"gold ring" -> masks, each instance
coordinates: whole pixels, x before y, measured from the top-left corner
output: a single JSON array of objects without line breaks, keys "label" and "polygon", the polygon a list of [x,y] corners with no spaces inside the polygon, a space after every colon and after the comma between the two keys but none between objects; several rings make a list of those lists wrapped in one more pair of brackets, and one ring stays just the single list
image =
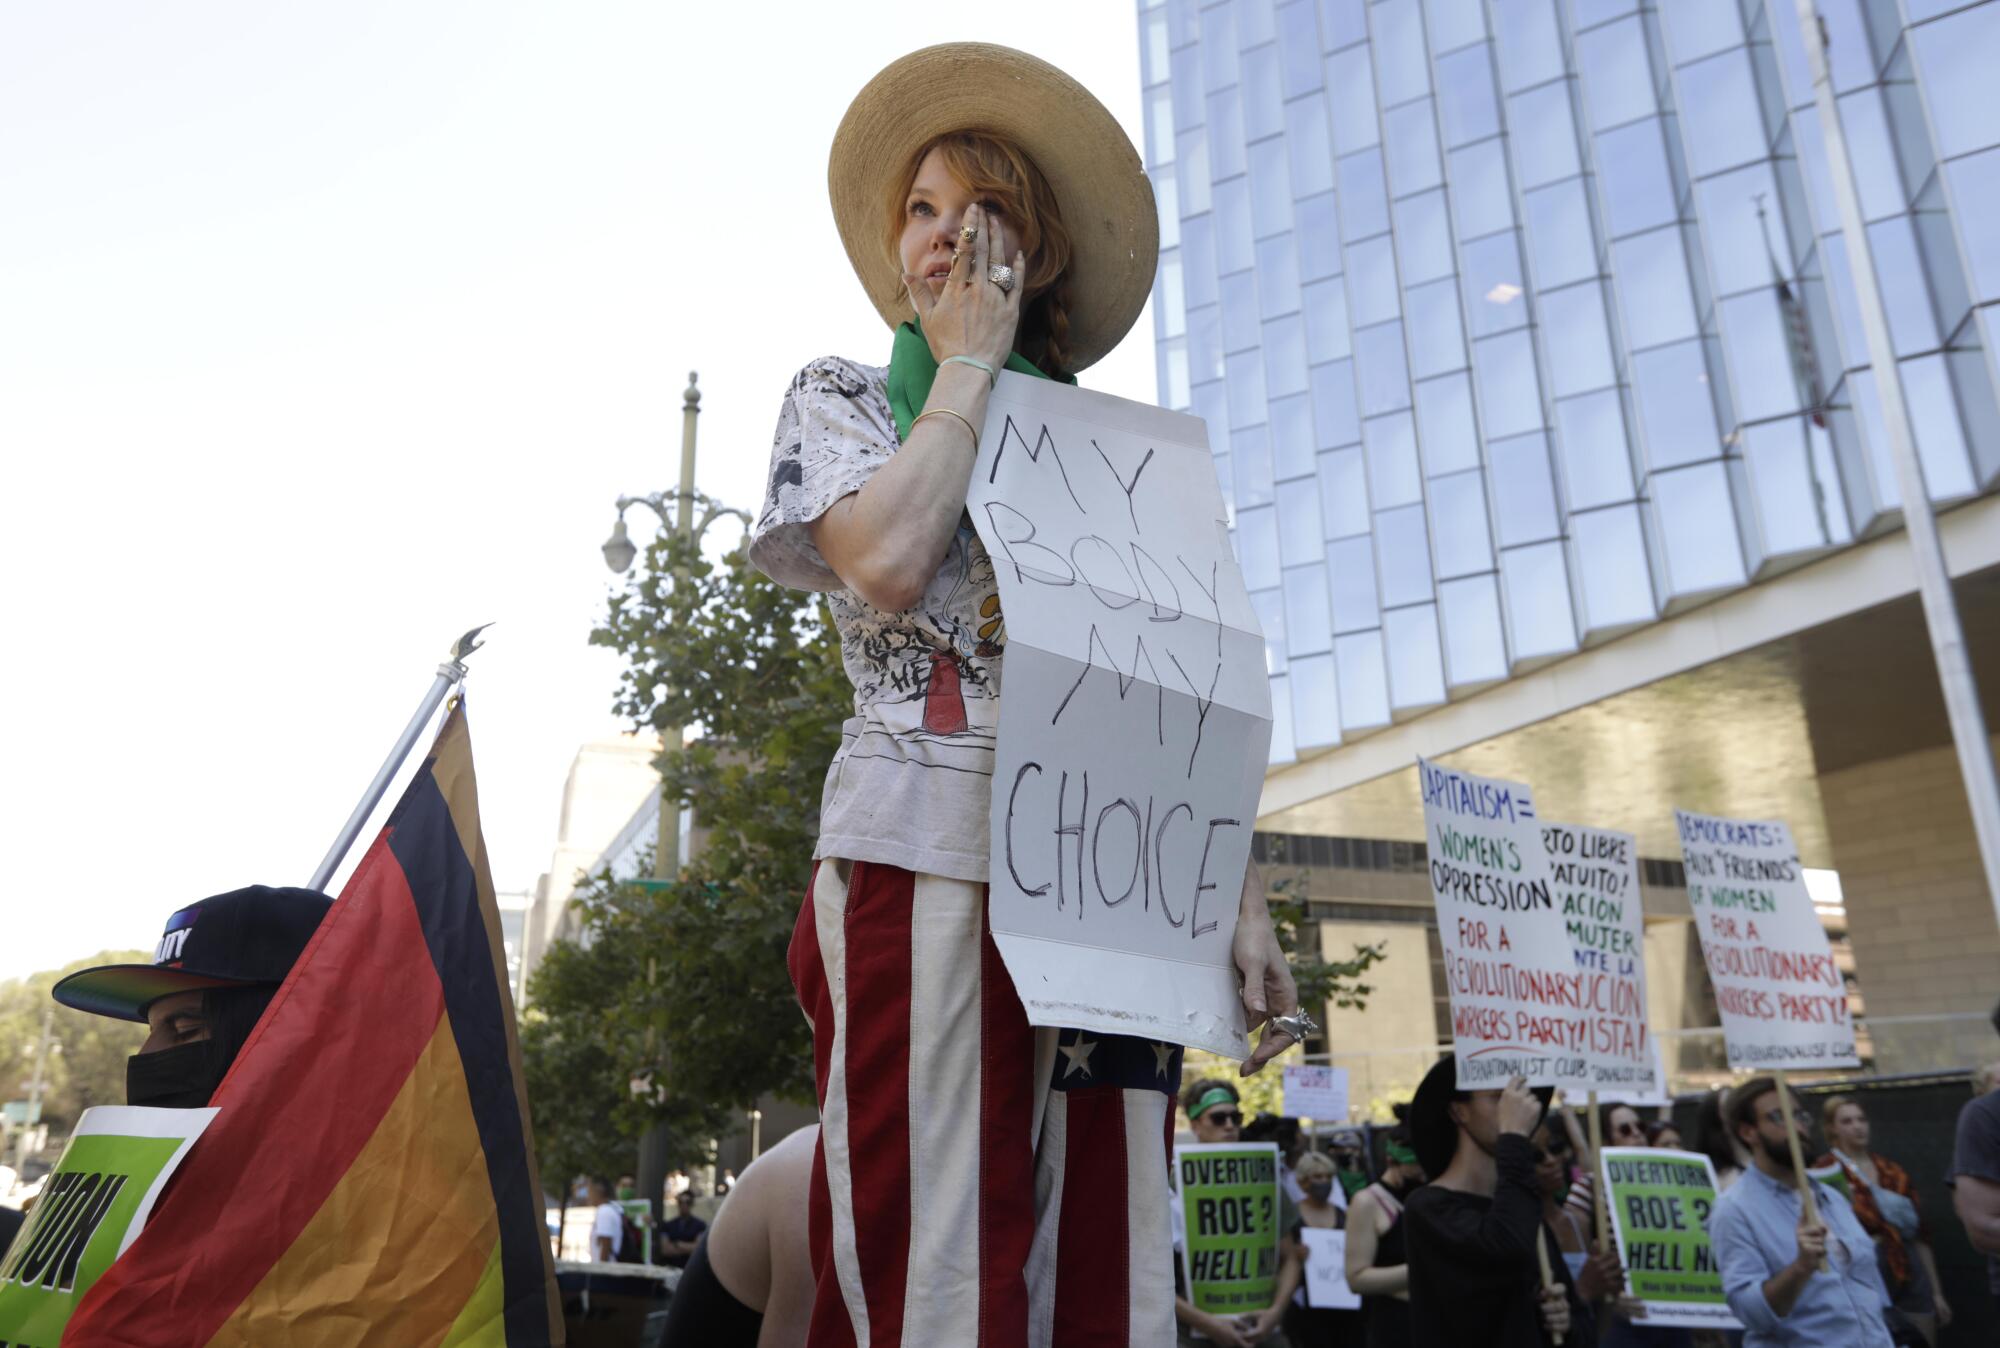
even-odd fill
[{"label": "gold ring", "polygon": [[977,234],[977,227],[968,225],[961,228],[959,232],[959,236],[961,240],[969,242],[975,238]]}]

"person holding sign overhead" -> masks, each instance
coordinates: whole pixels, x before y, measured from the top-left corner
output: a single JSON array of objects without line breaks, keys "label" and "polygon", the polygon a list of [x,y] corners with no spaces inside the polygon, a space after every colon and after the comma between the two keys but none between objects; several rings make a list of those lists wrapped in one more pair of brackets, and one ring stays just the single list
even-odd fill
[{"label": "person holding sign overhead", "polygon": [[1728,1123],[1753,1160],[1741,1179],[1717,1200],[1708,1228],[1730,1309],[1746,1327],[1745,1348],[1773,1348],[1777,1345],[1846,1345],[1855,1348],[1893,1348],[1883,1315],[1889,1299],[1878,1269],[1874,1245],[1843,1198],[1828,1186],[1809,1180],[1819,1220],[1803,1208],[1787,1129],[1810,1130],[1811,1115],[1800,1107],[1787,1119],[1775,1079],[1760,1075],[1735,1087],[1724,1110]]},{"label": "person holding sign overhead", "polygon": [[[872,303],[894,332],[886,366],[832,356],[808,363],[786,390],[774,438],[768,494],[750,538],[749,560],[779,584],[825,593],[856,699],[823,793],[817,861],[787,958],[814,1035],[821,1125],[809,1231],[817,1287],[811,1343],[1024,1345],[1058,1323],[1081,1343],[1159,1345],[1173,1333],[1166,1138],[1181,1059],[1176,1044],[1031,1025],[993,937],[986,902],[1001,678],[1007,638],[993,562],[965,510],[982,429],[1000,371],[1068,383],[1122,339],[1150,294],[1157,257],[1157,207],[1138,156],[1113,116],[1081,86],[1047,63],[1006,47],[961,42],[915,52],[886,67],[856,96],[834,138],[828,184],[841,239]],[[1308,1032],[1254,872],[1222,878],[1222,895],[1243,894],[1231,948],[1249,1023],[1272,1023],[1242,1070],[1249,1073]],[[1183,884],[1219,887],[1214,871]]]},{"label": "person holding sign overhead", "polygon": [[1538,1348],[1547,1343],[1593,1348],[1594,1322],[1560,1259],[1551,1264],[1530,1137],[1546,1112],[1546,1092],[1532,1091],[1517,1077],[1501,1091],[1459,1089],[1454,1056],[1447,1053],[1427,1074],[1412,1103],[1411,1120],[1419,1160],[1434,1179],[1409,1197],[1404,1222],[1410,1271],[1411,1341],[1415,1348]]}]

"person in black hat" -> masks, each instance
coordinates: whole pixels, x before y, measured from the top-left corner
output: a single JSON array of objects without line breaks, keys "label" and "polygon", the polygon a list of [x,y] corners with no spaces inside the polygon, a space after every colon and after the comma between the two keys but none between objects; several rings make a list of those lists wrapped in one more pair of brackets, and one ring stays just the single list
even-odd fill
[{"label": "person in black hat", "polygon": [[1518,1076],[1502,1091],[1470,1091],[1457,1088],[1455,1056],[1447,1054],[1428,1072],[1412,1103],[1409,1120],[1418,1160],[1433,1181],[1409,1195],[1403,1218],[1409,1273],[1411,1343],[1418,1348],[1539,1348],[1560,1334],[1567,1348],[1593,1348],[1595,1337],[1591,1313],[1577,1295],[1558,1248],[1547,1251],[1556,1287],[1545,1291],[1535,1242],[1545,1241],[1534,1154],[1529,1140],[1547,1108],[1548,1090],[1531,1091]]},{"label": "person in black hat", "polygon": [[151,964],[102,966],[73,973],[56,984],[51,996],[72,1009],[148,1024],[150,1032],[139,1052],[127,1061],[127,1104],[138,1106],[194,1108],[206,1105],[282,983],[311,940],[334,900],[315,890],[253,886],[209,898],[179,910],[169,918]]}]

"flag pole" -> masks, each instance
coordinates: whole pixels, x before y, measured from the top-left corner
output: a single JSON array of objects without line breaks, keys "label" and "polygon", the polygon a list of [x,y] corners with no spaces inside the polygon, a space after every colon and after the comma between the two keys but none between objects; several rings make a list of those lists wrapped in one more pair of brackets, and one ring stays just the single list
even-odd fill
[{"label": "flag pole", "polygon": [[307,888],[323,891],[379,803],[429,721],[452,687],[467,676],[464,659],[484,644],[476,639],[491,623],[467,631],[453,643],[448,659],[437,667],[435,680],[420,704],[312,876]]}]

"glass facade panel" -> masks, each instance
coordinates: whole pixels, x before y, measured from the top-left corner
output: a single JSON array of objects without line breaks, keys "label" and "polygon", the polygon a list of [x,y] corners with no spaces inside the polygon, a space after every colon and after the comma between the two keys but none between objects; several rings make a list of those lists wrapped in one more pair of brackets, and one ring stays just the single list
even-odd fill
[{"label": "glass facade panel", "polygon": [[1340,159],[1337,166],[1338,194],[1342,238],[1351,242],[1383,233],[1389,229],[1388,197],[1382,173],[1382,152],[1378,149],[1370,149]]},{"label": "glass facade panel", "polygon": [[1442,182],[1442,167],[1431,102],[1425,98],[1387,111],[1383,117],[1384,144],[1391,194],[1398,197],[1437,186]]},{"label": "glass facade panel", "polygon": [[1335,648],[1342,725],[1350,731],[1389,724],[1390,716],[1380,629],[1337,638]]},{"label": "glass facade panel", "polygon": [[[1435,52],[1448,52],[1486,36],[1486,31],[1482,0],[1426,0],[1425,7],[1431,49]],[[1440,69],[1440,85],[1448,81]]]},{"label": "glass facade panel", "polygon": [[1259,425],[1233,432],[1231,436],[1231,455],[1235,488],[1235,502],[1240,510],[1271,504],[1275,498],[1275,467],[1267,427]]},{"label": "glass facade panel", "polygon": [[1594,634],[1651,620],[1656,616],[1648,562],[1638,506],[1624,505],[1572,515],[1570,525],[1576,556],[1576,572],[1580,588],[1581,624],[1586,633]]},{"label": "glass facade panel", "polygon": [[1251,145],[1248,150],[1251,216],[1256,237],[1261,238],[1287,230],[1291,227],[1294,204],[1286,147],[1282,140],[1274,138]]},{"label": "glass facade panel", "polygon": [[1349,249],[1348,300],[1351,319],[1358,329],[1397,317],[1400,311],[1397,289],[1393,240],[1385,235],[1353,246]]},{"label": "glass facade panel", "polygon": [[1435,705],[1446,699],[1436,608],[1429,603],[1390,611],[1384,614],[1383,637],[1387,658],[1392,704],[1397,710],[1406,710]]},{"label": "glass facade panel", "polygon": [[1279,68],[1279,56],[1274,43],[1245,50],[1241,56],[1243,114],[1245,138],[1253,143],[1267,136],[1274,136],[1284,129],[1283,91]]},{"label": "glass facade panel", "polygon": [[1228,355],[1225,359],[1225,372],[1232,429],[1262,423],[1265,418],[1266,398],[1262,354],[1255,350]]},{"label": "glass facade panel", "polygon": [[1669,227],[1625,238],[1612,245],[1612,257],[1628,350],[1636,351],[1695,336],[1698,328],[1680,227]]},{"label": "glass facade panel", "polygon": [[1417,0],[1378,0],[1373,4],[1370,18],[1381,105],[1389,108],[1430,92],[1429,70],[1421,11]]},{"label": "glass facade panel", "polygon": [[1342,265],[1336,199],[1332,191],[1300,201],[1298,206],[1296,236],[1301,280],[1314,280],[1339,273]]},{"label": "glass facade panel", "polygon": [[1585,178],[1576,177],[1524,195],[1525,231],[1535,283],[1539,289],[1547,290],[1598,275],[1598,264]]},{"label": "glass facade panel", "polygon": [[1308,388],[1308,368],[1303,319],[1300,314],[1292,314],[1263,324],[1263,349],[1267,397],[1274,399],[1305,393]]},{"label": "glass facade panel", "polygon": [[2000,220],[2000,150],[1990,150],[1947,164],[1945,170],[1950,185],[1955,214],[1970,273],[1968,278],[1974,299],[1982,303],[2000,300],[2000,230],[1982,226],[1976,222]]},{"label": "glass facade panel", "polygon": [[1248,178],[1239,176],[1216,184],[1214,188],[1214,213],[1217,242],[1217,264],[1222,274],[1251,269],[1254,264],[1254,231],[1251,220]]},{"label": "glass facade panel", "polygon": [[1429,501],[1435,545],[1437,573],[1441,580],[1490,571],[1494,566],[1482,474],[1475,470],[1432,479],[1429,489]]},{"label": "glass facade panel", "polygon": [[[1333,656],[1329,653],[1292,660],[1288,676],[1290,687],[1293,734],[1298,751],[1303,752],[1337,746],[1341,741],[1339,722],[1337,686]],[[1272,743],[1276,749],[1275,726]]]},{"label": "glass facade panel", "polygon": [[1249,597],[1264,634],[1268,671],[1274,675],[1286,672],[1289,661],[1286,640],[1284,598],[1281,589],[1251,590]]},{"label": "glass facade panel", "polygon": [[1502,548],[1556,537],[1559,532],[1557,509],[1545,435],[1538,433],[1489,442],[1490,483],[1494,499],[1494,516]]},{"label": "glass facade panel", "polygon": [[1943,356],[1935,355],[1898,362],[1927,489],[1934,500],[1951,500],[1970,494],[1975,486],[1962,425],[1956,413],[1956,399]]},{"label": "glass facade panel", "polygon": [[1439,588],[1439,605],[1447,679],[1452,687],[1470,687],[1504,678],[1508,670],[1505,642],[1494,575],[1490,574],[1442,583]]},{"label": "glass facade panel", "polygon": [[1821,504],[1803,418],[1792,418],[1746,428],[1743,433],[1743,455],[1760,537],[1758,551],[1769,557],[1818,548],[1828,541],[1820,523]]},{"label": "glass facade panel", "polygon": [[1448,157],[1452,200],[1455,212],[1459,239],[1471,239],[1510,227],[1515,223],[1513,204],[1508,182],[1504,142],[1494,139],[1453,150]]},{"label": "glass facade panel", "polygon": [[1268,319],[1299,310],[1301,306],[1300,283],[1293,235],[1286,233],[1258,241],[1255,252],[1260,317]]},{"label": "glass facade panel", "polygon": [[1931,302],[1930,284],[1918,246],[1913,219],[1907,215],[1897,215],[1867,226],[1894,349],[1899,358],[1939,348],[1943,340]]},{"label": "glass facade panel", "polygon": [[1412,376],[1418,380],[1466,367],[1467,355],[1459,308],[1458,285],[1456,279],[1447,279],[1409,290],[1405,295],[1406,315]]},{"label": "glass facade panel", "polygon": [[1911,37],[1940,157],[1950,158],[2000,143],[2000,98],[1996,98],[1993,83],[1995,53],[2000,51],[2000,6],[1985,3],[1912,29]]},{"label": "glass facade panel", "polygon": [[1563,467],[1566,503],[1573,513],[1632,499],[1635,493],[1623,414],[1617,391],[1608,390],[1556,402],[1559,454]]},{"label": "glass facade panel", "polygon": [[1576,175],[1581,169],[1578,143],[1572,113],[1569,81],[1560,81],[1514,95],[1509,99],[1508,120],[1520,188],[1527,190]]},{"label": "glass facade panel", "polygon": [[1367,40],[1367,0],[1319,0],[1323,44],[1328,52]]},{"label": "glass facade panel", "polygon": [[[1738,0],[1675,0],[1659,10],[1668,47],[1675,63],[1682,64],[1700,59],[1742,44],[1745,40]],[[1780,14],[1777,21],[1782,25],[1787,15]]]},{"label": "glass facade panel", "polygon": [[1371,501],[1378,511],[1419,501],[1422,496],[1421,470],[1415,442],[1414,423],[1409,413],[1399,413],[1364,422],[1363,433]]},{"label": "glass facade panel", "polygon": [[1439,189],[1398,201],[1394,206],[1395,233],[1403,283],[1412,286],[1450,276],[1455,268],[1444,191]]},{"label": "glass facade panel", "polygon": [[1593,281],[1540,295],[1541,329],[1547,348],[1551,393],[1558,398],[1607,386],[1615,379],[1609,330],[1607,326],[1601,286]]},{"label": "glass facade panel", "polygon": [[1565,61],[1555,0],[1517,0],[1494,8],[1496,47],[1503,88],[1508,94],[1555,79],[1565,74]]},{"label": "glass facade panel", "polygon": [[1323,524],[1328,541],[1367,533],[1370,516],[1362,449],[1352,448],[1325,452],[1319,455],[1319,478]]},{"label": "glass facade panel", "polygon": [[1570,608],[1568,580],[1562,545],[1557,541],[1503,551],[1501,558],[1501,576],[1513,660],[1521,661],[1568,653],[1576,648],[1575,628]]},{"label": "glass facade panel", "polygon": [[1632,364],[1636,408],[1645,459],[1652,471],[1716,457],[1722,452],[1706,362],[1701,341],[1693,340],[1635,355]]},{"label": "glass facade panel", "polygon": [[1781,245],[1784,237],[1782,217],[1769,219],[1779,200],[1776,181],[1769,160],[1701,181],[1694,189],[1715,292],[1722,296],[1773,283],[1773,252]]},{"label": "glass facade panel", "polygon": [[1287,568],[1283,575],[1282,584],[1285,612],[1285,630],[1288,658],[1295,670],[1297,657],[1330,653],[1332,640],[1326,575],[1323,561],[1315,561],[1312,565]]},{"label": "glass facade panel", "polygon": [[1678,105],[1691,174],[1698,178],[1758,159],[1770,152],[1762,104],[1758,96],[1747,51],[1740,48],[1680,67],[1678,74]]},{"label": "glass facade panel", "polygon": [[1314,412],[1315,440],[1320,449],[1329,449],[1359,443],[1361,436],[1352,359],[1314,367],[1308,376]]},{"label": "glass facade panel", "polygon": [[1454,148],[1495,135],[1500,131],[1498,95],[1494,85],[1491,52],[1486,44],[1464,48],[1437,59],[1438,87],[1438,108],[1445,144]]},{"label": "glass facade panel", "polygon": [[1742,584],[1746,574],[1737,532],[1734,505],[1724,467],[1720,461],[1653,474],[1648,482],[1658,519],[1660,542],[1666,574],[1662,579],[1670,597],[1683,598]]},{"label": "glass facade panel", "polygon": [[1461,245],[1463,297],[1473,337],[1486,336],[1526,326],[1528,318],[1516,231],[1508,231]]},{"label": "glass facade panel", "polygon": [[1423,504],[1419,503],[1378,514],[1374,526],[1383,606],[1387,608],[1428,601],[1433,595],[1428,535]]},{"label": "glass facade panel", "polygon": [[1272,447],[1275,477],[1281,481],[1312,475],[1316,467],[1316,451],[1314,441],[1310,398],[1305,395],[1275,399],[1270,403],[1268,429]]},{"label": "glass facade panel", "polygon": [[1598,187],[1608,234],[1612,239],[1672,222],[1679,217],[1674,184],[1668,161],[1662,125],[1658,119],[1647,119],[1598,136]]},{"label": "glass facade panel", "polygon": [[1355,362],[1361,411],[1364,418],[1375,417],[1410,406],[1412,395],[1400,322],[1391,322],[1355,332]]},{"label": "glass facade panel", "polygon": [[1303,288],[1303,304],[1307,355],[1314,364],[1346,357],[1352,353],[1348,323],[1344,281],[1336,276]]},{"label": "glass facade panel", "polygon": [[1483,423],[1488,437],[1506,437],[1542,427],[1543,417],[1532,342],[1527,332],[1517,332],[1478,340],[1473,343]]},{"label": "glass facade panel", "polygon": [[1431,477],[1475,467],[1479,464],[1479,442],[1473,416],[1470,380],[1463,374],[1454,374],[1416,384],[1417,431],[1425,474]]},{"label": "glass facade panel", "polygon": [[1775,293],[1757,289],[1719,302],[1718,313],[1737,413],[1742,422],[1751,422],[1801,409],[1806,400],[1794,374],[1785,320]]},{"label": "glass facade panel", "polygon": [[1331,593],[1333,623],[1336,635],[1379,626],[1379,609],[1375,576],[1373,541],[1366,533],[1329,543],[1326,550],[1326,561]]},{"label": "glass facade panel", "polygon": [[1219,180],[1244,172],[1246,168],[1240,98],[1237,88],[1233,86],[1208,97],[1206,104],[1206,126],[1211,170],[1215,179]]},{"label": "glass facade panel", "polygon": [[1312,0],[1296,0],[1276,7],[1276,17],[1283,92],[1288,99],[1322,87],[1323,81],[1320,54],[1318,17]]},{"label": "glass facade panel", "polygon": [[1379,140],[1373,69],[1367,46],[1358,46],[1337,52],[1328,59],[1326,87],[1331,99],[1332,125],[1335,153],[1343,155],[1375,145]]},{"label": "glass facade panel", "polygon": [[1287,567],[1322,560],[1324,543],[1317,492],[1298,490],[1282,490],[1276,495],[1280,558]]},{"label": "glass facade panel", "polygon": [[1644,26],[1637,15],[1578,34],[1575,40],[1575,55],[1583,75],[1584,104],[1591,129],[1602,131],[1657,112],[1656,82],[1650,62]]},{"label": "glass facade panel", "polygon": [[1317,91],[1286,104],[1285,112],[1285,142],[1289,157],[1293,189],[1302,197],[1329,190],[1334,186],[1332,145],[1324,94]]},{"label": "glass facade panel", "polygon": [[1236,524],[1236,542],[1240,564],[1248,587],[1252,590],[1275,588],[1279,582],[1279,560],[1274,506],[1261,506],[1253,509],[1238,508]]},{"label": "glass facade panel", "polygon": [[[1245,351],[1257,347],[1259,336],[1259,303],[1255,273],[1245,270],[1220,279],[1221,340],[1225,352]],[[1209,364],[1205,359],[1201,365],[1203,379],[1211,377]]]}]

